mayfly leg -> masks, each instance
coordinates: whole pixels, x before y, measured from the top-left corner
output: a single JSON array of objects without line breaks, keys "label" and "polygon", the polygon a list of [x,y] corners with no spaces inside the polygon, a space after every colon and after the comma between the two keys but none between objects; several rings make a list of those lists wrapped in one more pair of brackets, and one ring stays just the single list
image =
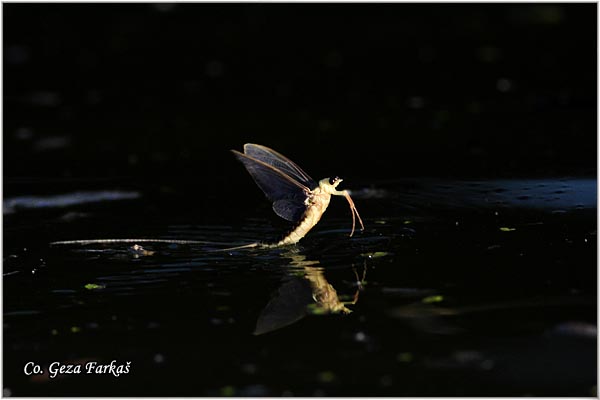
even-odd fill
[{"label": "mayfly leg", "polygon": [[343,192],[344,196],[348,202],[351,210],[352,216],[352,230],[349,236],[353,236],[355,229],[356,217],[357,217],[361,226],[361,231],[364,231],[364,225],[362,220],[355,206],[353,201],[350,196],[349,192],[346,190]]},{"label": "mayfly leg", "polygon": [[363,271],[362,278],[359,278],[358,271],[357,273],[356,268],[353,267],[353,271],[357,280],[356,282],[357,286],[357,289],[353,297],[352,301],[344,302],[344,304],[352,305],[357,303],[360,293],[364,289],[363,282],[365,281],[367,269],[365,264]]}]

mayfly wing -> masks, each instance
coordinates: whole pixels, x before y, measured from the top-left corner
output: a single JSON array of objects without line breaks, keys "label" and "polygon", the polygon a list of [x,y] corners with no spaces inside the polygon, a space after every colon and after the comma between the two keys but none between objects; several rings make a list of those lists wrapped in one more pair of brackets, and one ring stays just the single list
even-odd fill
[{"label": "mayfly wing", "polygon": [[288,175],[296,180],[310,189],[317,187],[317,183],[295,163],[283,155],[270,148],[260,145],[250,143],[244,144],[244,154],[255,159],[263,162]]},{"label": "mayfly wing", "polygon": [[299,198],[287,199],[283,199],[274,201],[272,207],[276,214],[287,220],[295,222],[299,221],[302,217],[306,209],[306,205],[304,205],[304,199],[307,199],[304,195],[303,199]]},{"label": "mayfly wing", "polygon": [[310,192],[309,188],[290,176],[278,169],[274,166],[265,162],[234,150],[231,150],[240,162],[241,161],[256,183],[265,194],[268,199],[273,202],[273,209],[278,216],[290,221],[297,222],[302,216],[306,209],[305,201]]}]

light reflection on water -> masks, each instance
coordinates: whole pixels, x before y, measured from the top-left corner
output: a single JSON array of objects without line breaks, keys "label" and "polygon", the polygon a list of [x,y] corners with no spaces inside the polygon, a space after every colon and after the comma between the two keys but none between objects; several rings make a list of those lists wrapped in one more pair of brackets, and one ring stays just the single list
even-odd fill
[{"label": "light reflection on water", "polygon": [[18,196],[4,199],[3,204],[3,214],[10,214],[21,210],[51,208],[63,208],[80,205],[88,203],[99,203],[113,201],[118,201],[136,199],[140,198],[140,193],[135,191],[102,190],[100,191],[80,191],[56,195],[40,196]]},{"label": "light reflection on water", "polygon": [[504,208],[508,207],[517,208],[548,209],[586,209],[595,208],[597,203],[597,183],[595,179],[581,178],[560,178],[556,179],[524,179],[481,181],[441,181],[430,179],[408,180],[395,181],[390,184],[394,190],[382,188],[366,188],[352,192],[355,197],[361,199],[380,199],[385,198],[399,200],[407,206],[428,207],[453,207]]}]

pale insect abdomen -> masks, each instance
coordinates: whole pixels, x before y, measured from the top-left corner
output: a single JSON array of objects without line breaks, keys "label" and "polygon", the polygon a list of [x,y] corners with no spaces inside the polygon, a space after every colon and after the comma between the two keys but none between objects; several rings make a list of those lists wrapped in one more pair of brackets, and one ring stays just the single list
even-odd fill
[{"label": "pale insect abdomen", "polygon": [[327,193],[321,193],[317,187],[316,191],[310,199],[309,204],[303,218],[296,228],[290,232],[287,236],[278,242],[275,246],[279,246],[297,243],[301,239],[317,224],[328,206],[330,201],[331,195]]}]

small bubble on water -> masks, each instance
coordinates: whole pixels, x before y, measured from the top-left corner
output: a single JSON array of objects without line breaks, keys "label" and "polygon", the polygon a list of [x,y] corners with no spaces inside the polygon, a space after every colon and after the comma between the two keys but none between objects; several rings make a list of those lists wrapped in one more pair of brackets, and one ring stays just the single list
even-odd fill
[{"label": "small bubble on water", "polygon": [[360,342],[365,342],[367,338],[367,335],[363,332],[357,332],[354,336],[355,341]]},{"label": "small bubble on water", "polygon": [[165,357],[162,354],[158,353],[154,355],[153,360],[156,364],[160,364],[164,362],[165,361]]}]

